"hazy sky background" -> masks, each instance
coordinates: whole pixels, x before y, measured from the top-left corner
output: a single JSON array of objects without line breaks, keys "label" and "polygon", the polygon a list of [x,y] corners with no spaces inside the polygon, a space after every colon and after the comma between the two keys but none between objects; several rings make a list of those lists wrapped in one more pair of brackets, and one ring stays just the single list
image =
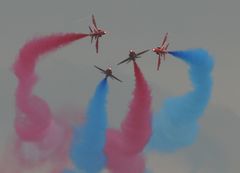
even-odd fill
[{"label": "hazy sky background", "polygon": [[[152,155],[148,157],[148,166],[156,172],[179,173],[238,173],[240,169],[240,137],[239,133],[240,129],[240,91],[239,71],[240,59],[238,54],[239,48],[240,32],[240,0],[234,0],[147,0],[85,0],[0,0],[0,7],[0,140],[0,151],[4,150],[6,139],[13,133],[14,101],[14,92],[17,82],[10,70],[18,51],[25,42],[34,36],[49,34],[55,32],[88,32],[88,26],[91,21],[91,14],[94,13],[99,26],[107,30],[110,33],[100,40],[100,52],[97,56],[93,45],[91,47],[89,38],[81,40],[50,55],[40,63],[37,69],[40,76],[40,80],[36,87],[35,92],[48,101],[52,109],[56,110],[64,105],[69,104],[83,108],[87,105],[89,99],[97,83],[103,76],[94,69],[93,65],[104,67],[111,64],[115,75],[125,82],[120,84],[115,81],[110,81],[110,91],[108,109],[111,126],[118,127],[121,120],[127,110],[127,106],[133,86],[133,70],[131,65],[123,65],[117,68],[115,64],[128,55],[129,49],[140,50],[157,46],[162,38],[165,32],[169,32],[170,50],[176,50],[199,47],[207,49],[215,58],[214,81],[213,95],[209,107],[201,121],[202,126],[201,133],[196,143],[191,147],[169,155]],[[156,55],[150,51],[138,62],[146,78],[151,85],[154,98],[154,110],[158,110],[165,97],[183,94],[190,89],[186,65],[178,60],[168,56],[166,61],[162,64],[160,71],[156,71]]]}]

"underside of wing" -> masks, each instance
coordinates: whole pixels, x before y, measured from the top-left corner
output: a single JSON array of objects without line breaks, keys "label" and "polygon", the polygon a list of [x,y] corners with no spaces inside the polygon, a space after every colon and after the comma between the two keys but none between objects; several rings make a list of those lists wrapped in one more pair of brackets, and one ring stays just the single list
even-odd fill
[{"label": "underside of wing", "polygon": [[92,21],[95,28],[98,29],[94,15],[92,15]]},{"label": "underside of wing", "polygon": [[97,37],[96,40],[96,44],[95,45],[96,49],[96,53],[98,53],[99,47],[99,37]]},{"label": "underside of wing", "polygon": [[166,33],[164,37],[163,41],[160,47],[162,47],[165,43],[167,39],[168,33]]},{"label": "underside of wing", "polygon": [[157,70],[159,70],[161,62],[161,56],[159,54],[157,65]]}]

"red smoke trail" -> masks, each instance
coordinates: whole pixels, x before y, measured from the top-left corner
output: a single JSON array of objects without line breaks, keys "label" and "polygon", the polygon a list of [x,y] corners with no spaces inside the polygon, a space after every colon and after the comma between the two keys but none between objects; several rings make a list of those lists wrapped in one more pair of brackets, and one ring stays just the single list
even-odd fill
[{"label": "red smoke trail", "polygon": [[131,102],[129,107],[129,111],[124,121],[122,122],[120,131],[115,130],[111,128],[107,133],[107,140],[105,150],[107,157],[107,165],[108,169],[114,173],[143,173],[145,170],[145,162],[142,153],[143,149],[150,139],[151,133],[152,112],[151,107],[151,92],[148,85],[136,62],[134,62],[134,72],[136,80],[135,87],[133,94],[133,98]]},{"label": "red smoke trail", "polygon": [[15,95],[16,99],[16,105],[15,130],[20,140],[20,143],[17,143],[17,147],[22,151],[19,152],[25,152],[26,158],[32,160],[37,159],[35,154],[30,148],[36,152],[40,152],[41,157],[48,157],[54,150],[57,144],[66,145],[62,142],[66,136],[64,129],[57,121],[53,120],[53,116],[49,107],[47,103],[41,98],[33,94],[32,93],[33,88],[37,82],[38,78],[37,74],[35,72],[35,68],[37,63],[41,56],[45,54],[67,45],[75,41],[83,38],[88,36],[88,34],[73,33],[69,33],[65,34],[60,33],[33,39],[25,44],[20,51],[16,61],[13,66],[13,70],[19,82],[16,91]]}]

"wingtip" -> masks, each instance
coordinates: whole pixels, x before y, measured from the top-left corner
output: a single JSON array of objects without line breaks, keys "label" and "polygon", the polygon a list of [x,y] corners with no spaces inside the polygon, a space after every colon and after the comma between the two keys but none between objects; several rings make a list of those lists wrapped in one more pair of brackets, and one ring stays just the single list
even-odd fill
[{"label": "wingtip", "polygon": [[123,81],[119,79],[117,80],[122,83]]}]

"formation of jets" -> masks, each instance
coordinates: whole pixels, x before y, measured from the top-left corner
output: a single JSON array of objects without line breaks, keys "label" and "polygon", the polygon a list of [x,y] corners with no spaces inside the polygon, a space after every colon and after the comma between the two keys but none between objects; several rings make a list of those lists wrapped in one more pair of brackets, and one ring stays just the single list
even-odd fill
[{"label": "formation of jets", "polygon": [[[99,38],[106,34],[107,32],[101,29],[97,26],[96,21],[94,15],[92,15],[92,21],[93,27],[89,26],[89,30],[90,30],[89,36],[91,37],[91,44],[95,38],[95,43],[96,53],[98,53],[99,47]],[[157,70],[159,70],[162,59],[162,57],[164,61],[166,57],[167,56],[165,55],[169,53],[168,49],[169,43],[167,43],[168,35],[168,33],[166,33],[163,39],[163,40],[158,47],[152,49],[152,51],[158,55],[157,64]],[[135,60],[141,58],[140,54],[141,55],[142,55],[149,51],[151,49],[147,49],[136,53],[135,51],[131,50],[130,49],[128,57],[117,64],[118,65],[125,63],[128,63],[132,61],[137,61]],[[107,78],[109,77],[116,80],[120,82],[122,82],[122,81],[113,75],[111,67],[109,67],[105,70],[95,65],[95,69],[96,68],[102,72],[104,75],[105,73],[105,78]]]}]

